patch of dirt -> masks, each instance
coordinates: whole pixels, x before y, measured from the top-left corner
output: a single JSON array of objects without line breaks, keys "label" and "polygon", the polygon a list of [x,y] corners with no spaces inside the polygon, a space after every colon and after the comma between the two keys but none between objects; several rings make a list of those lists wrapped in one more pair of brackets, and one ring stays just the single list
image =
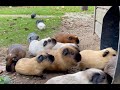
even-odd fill
[{"label": "patch of dirt", "polygon": [[[80,50],[88,49],[97,50],[99,49],[100,44],[100,40],[96,34],[93,35],[93,22],[94,18],[93,20],[93,15],[84,14],[78,13],[66,13],[62,18],[62,24],[59,30],[59,32],[62,32],[75,34],[79,37],[80,41],[79,48],[80,46]],[[62,75],[64,74],[62,73],[44,73],[44,74],[46,77],[46,79],[42,79],[39,77],[31,76],[27,76],[21,75],[17,73],[9,73],[5,71],[5,62],[6,52],[7,48],[0,48],[0,66],[4,67],[3,71],[4,71],[1,75],[6,75],[11,76],[9,77],[13,80],[13,84],[42,84],[44,83],[49,79],[55,76]],[[79,70],[75,67],[74,66],[71,70],[71,73],[77,72]],[[27,54],[27,58],[29,55],[30,54]],[[28,48],[28,46],[25,47]]]}]

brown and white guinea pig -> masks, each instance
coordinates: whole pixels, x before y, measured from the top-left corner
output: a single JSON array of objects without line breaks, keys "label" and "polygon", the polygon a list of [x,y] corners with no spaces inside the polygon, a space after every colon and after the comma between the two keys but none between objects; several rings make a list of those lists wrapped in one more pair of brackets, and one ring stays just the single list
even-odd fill
[{"label": "brown and white guinea pig", "polygon": [[105,72],[111,76],[113,79],[114,77],[117,64],[117,56],[114,56],[114,57],[110,59],[108,63],[105,65],[104,72]]},{"label": "brown and white guinea pig", "polygon": [[42,53],[38,53],[40,54],[35,57],[31,58],[23,58],[19,60],[16,64],[15,69],[17,73],[25,75],[29,75],[42,76],[42,74],[45,68],[49,67],[54,61],[54,56],[44,52],[40,52]]},{"label": "brown and white guinea pig", "polygon": [[55,60],[52,65],[50,65],[47,69],[46,67],[46,71],[64,71],[62,72],[67,71],[71,68],[71,67],[76,66],[79,61],[81,60],[81,56],[78,49],[73,46],[65,46],[61,48],[56,50],[47,50],[47,52],[55,57]]},{"label": "brown and white guinea pig", "polygon": [[114,56],[116,56],[117,52],[112,48],[108,48],[101,50],[97,51],[93,50],[84,50],[80,52],[82,58],[80,63],[78,65],[81,70],[83,70],[89,68],[93,68],[104,69],[105,66],[108,61]]},{"label": "brown and white guinea pig", "polygon": [[68,74],[54,77],[48,80],[45,84],[111,84],[112,80],[112,77],[109,75],[103,72],[102,70],[94,68],[92,68],[82,71],[80,71],[76,73],[72,74]]},{"label": "brown and white guinea pig", "polygon": [[52,49],[56,44],[56,40],[52,38],[48,37],[48,38],[41,39],[40,41],[36,40],[31,41],[29,47],[29,53],[34,56],[36,56],[38,52],[49,49]]},{"label": "brown and white guinea pig", "polygon": [[9,72],[15,72],[15,68],[16,62],[20,59],[25,57],[26,56],[26,52],[24,47],[20,44],[14,44],[10,46],[9,47],[7,51],[6,64],[6,71]]},{"label": "brown and white guinea pig", "polygon": [[73,34],[64,33],[60,33],[56,35],[55,38],[57,42],[66,43],[72,43],[79,44],[79,42],[80,42],[78,37],[77,36]]}]

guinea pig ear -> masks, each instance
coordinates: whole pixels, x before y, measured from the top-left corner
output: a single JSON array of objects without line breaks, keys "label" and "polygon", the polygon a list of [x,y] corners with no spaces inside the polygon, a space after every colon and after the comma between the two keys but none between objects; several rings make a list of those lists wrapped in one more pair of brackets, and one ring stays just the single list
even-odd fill
[{"label": "guinea pig ear", "polygon": [[79,53],[80,51],[79,46],[77,44],[76,46],[78,47],[73,46]]},{"label": "guinea pig ear", "polygon": [[65,56],[69,54],[69,52],[68,48],[67,48],[63,50],[63,55]]},{"label": "guinea pig ear", "polygon": [[108,84],[111,84],[113,79],[109,74],[105,73],[106,75]]},{"label": "guinea pig ear", "polygon": [[38,41],[39,37],[38,35],[36,39],[37,39]]},{"label": "guinea pig ear", "polygon": [[68,40],[72,40],[72,39],[71,35],[69,38],[68,36]]},{"label": "guinea pig ear", "polygon": [[44,60],[44,56],[43,55],[39,55],[41,56],[38,56],[37,60],[40,62],[42,62]]},{"label": "guinea pig ear", "polygon": [[110,53],[107,49],[105,52],[104,51],[102,56],[105,57]]},{"label": "guinea pig ear", "polygon": [[29,38],[30,40],[31,42],[31,37]]},{"label": "guinea pig ear", "polygon": [[45,47],[47,45],[47,41],[44,41],[43,46]]}]

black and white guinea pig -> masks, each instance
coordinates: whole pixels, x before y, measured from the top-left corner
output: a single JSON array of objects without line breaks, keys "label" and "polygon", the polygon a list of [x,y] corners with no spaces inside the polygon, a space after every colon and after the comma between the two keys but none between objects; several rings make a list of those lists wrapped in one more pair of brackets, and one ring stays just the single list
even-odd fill
[{"label": "black and white guinea pig", "polygon": [[52,38],[48,37],[48,38],[41,39],[40,41],[36,40],[34,40],[30,43],[29,48],[29,53],[34,56],[36,56],[40,51],[52,49],[56,44],[56,40]]}]

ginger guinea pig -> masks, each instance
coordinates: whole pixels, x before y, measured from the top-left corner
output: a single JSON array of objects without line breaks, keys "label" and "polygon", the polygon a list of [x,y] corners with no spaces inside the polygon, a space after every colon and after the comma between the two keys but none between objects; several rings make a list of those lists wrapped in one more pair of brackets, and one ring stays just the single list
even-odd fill
[{"label": "ginger guinea pig", "polygon": [[60,33],[56,35],[55,38],[57,42],[66,43],[72,43],[79,44],[79,40],[77,36],[73,34],[64,33]]},{"label": "ginger guinea pig", "polygon": [[81,61],[81,56],[78,49],[73,46],[65,46],[61,48],[56,50],[48,50],[47,52],[55,57],[55,60],[52,65],[47,68],[46,69],[46,70],[51,71],[66,71],[70,69],[71,67],[76,66],[79,61]]},{"label": "ginger guinea pig", "polygon": [[42,76],[42,74],[44,70],[45,69],[51,65],[54,61],[54,56],[47,53],[41,52],[42,53],[38,53],[40,54],[35,57],[31,58],[23,58],[19,60],[16,64],[15,68],[16,72],[24,75],[29,75]]},{"label": "ginger guinea pig", "polygon": [[116,56],[117,52],[112,48],[108,48],[101,50],[97,51],[93,50],[84,50],[80,52],[82,58],[81,61],[78,66],[80,66],[78,67],[82,70],[89,68],[93,68],[104,69],[105,66],[108,61],[114,56]]},{"label": "ginger guinea pig", "polygon": [[14,44],[10,46],[7,51],[6,64],[6,71],[9,72],[15,72],[15,68],[16,62],[20,59],[25,57],[26,56],[26,52],[22,45],[20,44]]}]

